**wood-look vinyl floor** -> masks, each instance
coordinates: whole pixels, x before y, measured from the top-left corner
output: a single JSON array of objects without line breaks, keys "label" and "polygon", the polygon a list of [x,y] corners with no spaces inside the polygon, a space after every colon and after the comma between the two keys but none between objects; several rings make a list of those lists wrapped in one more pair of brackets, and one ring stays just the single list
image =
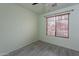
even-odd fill
[{"label": "wood-look vinyl floor", "polygon": [[79,52],[77,51],[76,51],[69,49],[61,47],[54,45],[46,43],[41,41],[36,41],[38,42],[35,42],[31,44],[20,49],[12,52],[4,56],[79,56]]}]

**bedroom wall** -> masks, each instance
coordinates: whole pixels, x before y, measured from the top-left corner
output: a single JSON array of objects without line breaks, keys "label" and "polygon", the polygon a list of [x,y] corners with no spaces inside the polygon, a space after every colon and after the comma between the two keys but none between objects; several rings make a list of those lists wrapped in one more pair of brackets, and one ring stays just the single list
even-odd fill
[{"label": "bedroom wall", "polygon": [[37,40],[37,27],[38,29],[37,23],[38,23],[37,19],[38,15],[35,14],[27,9],[25,9],[15,4],[0,4],[0,55],[3,55],[8,53],[14,50],[18,49],[31,43]]},{"label": "bedroom wall", "polygon": [[[65,8],[57,10],[53,12],[51,12],[41,15],[40,15],[39,19],[40,17],[39,22],[39,40],[41,40],[45,42],[46,42],[60,46],[72,49],[78,51],[79,51],[79,4]],[[74,9],[73,13],[72,11],[69,18],[69,39],[65,38],[55,37],[50,36],[46,36],[46,18],[43,16],[49,15],[53,15],[54,13],[58,13],[63,11],[70,10],[70,9]]]}]

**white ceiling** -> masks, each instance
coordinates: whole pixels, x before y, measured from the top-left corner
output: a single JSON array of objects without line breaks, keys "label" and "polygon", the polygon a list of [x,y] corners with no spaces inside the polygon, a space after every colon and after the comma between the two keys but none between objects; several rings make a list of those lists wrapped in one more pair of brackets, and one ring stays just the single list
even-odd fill
[{"label": "white ceiling", "polygon": [[24,8],[28,9],[36,13],[41,14],[49,12],[54,11],[58,9],[64,8],[70,6],[77,4],[78,3],[57,3],[57,6],[51,7],[53,6],[51,5],[55,3],[40,3],[35,5],[32,5],[32,3],[19,3],[21,4],[17,4]]}]

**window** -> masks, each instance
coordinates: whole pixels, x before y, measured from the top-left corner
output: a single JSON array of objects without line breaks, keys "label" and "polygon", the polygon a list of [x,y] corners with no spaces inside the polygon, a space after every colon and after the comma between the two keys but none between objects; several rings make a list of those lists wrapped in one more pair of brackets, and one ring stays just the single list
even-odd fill
[{"label": "window", "polygon": [[47,18],[47,35],[54,36],[55,36],[55,17],[49,17],[51,18]]},{"label": "window", "polygon": [[47,18],[47,23],[46,24],[48,25],[46,26],[47,28],[46,32],[48,36],[55,36],[60,37],[64,37],[68,38],[69,36],[69,13],[65,14],[59,15],[48,17]]}]

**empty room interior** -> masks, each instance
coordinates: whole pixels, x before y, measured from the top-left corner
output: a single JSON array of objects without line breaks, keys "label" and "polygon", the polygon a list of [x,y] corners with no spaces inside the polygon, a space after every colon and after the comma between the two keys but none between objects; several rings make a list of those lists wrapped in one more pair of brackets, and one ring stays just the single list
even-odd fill
[{"label": "empty room interior", "polygon": [[0,56],[79,56],[79,3],[0,3]]}]

